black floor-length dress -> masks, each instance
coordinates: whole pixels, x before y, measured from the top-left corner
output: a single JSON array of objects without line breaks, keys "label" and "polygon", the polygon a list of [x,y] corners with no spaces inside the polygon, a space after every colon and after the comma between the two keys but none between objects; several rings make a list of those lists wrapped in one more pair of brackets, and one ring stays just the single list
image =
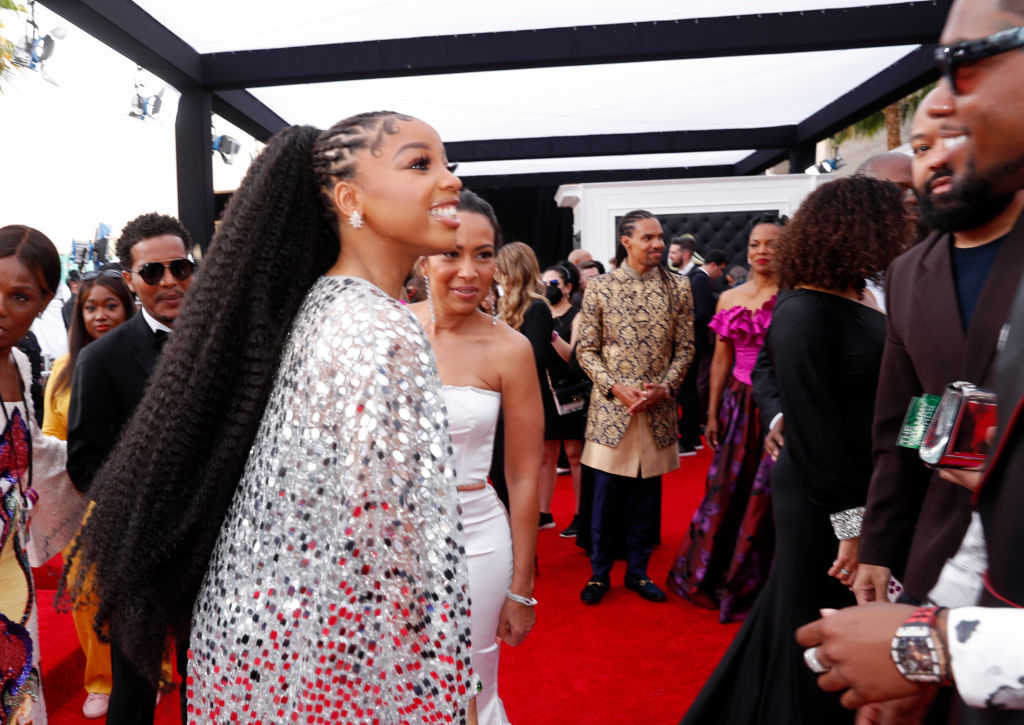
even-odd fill
[{"label": "black floor-length dress", "polygon": [[682,721],[683,725],[834,725],[853,722],[854,713],[840,706],[837,694],[821,692],[794,638],[796,628],[819,617],[819,608],[853,606],[854,594],[827,573],[839,548],[828,515],[864,504],[871,471],[871,431],[875,394],[885,334],[885,318],[881,313],[858,302],[824,292],[797,289],[778,301],[766,343],[773,356],[785,422],[785,445],[772,473],[772,502],[777,535],[774,566],[766,584],[745,623]]}]

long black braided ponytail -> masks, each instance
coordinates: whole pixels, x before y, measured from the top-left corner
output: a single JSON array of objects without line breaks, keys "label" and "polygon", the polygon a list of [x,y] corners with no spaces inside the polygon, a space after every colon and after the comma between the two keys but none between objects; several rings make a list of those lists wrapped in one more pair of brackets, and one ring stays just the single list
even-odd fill
[{"label": "long black braided ponytail", "polygon": [[324,132],[309,126],[289,127],[275,136],[253,164],[228,207],[143,399],[93,484],[96,504],[70,558],[79,562],[78,576],[67,584],[72,595],[82,591],[87,572],[93,571],[97,632],[115,628],[124,653],[155,684],[168,636],[187,636],[192,610],[220,529],[261,420],[290,327],[310,287],[338,258],[340,241],[331,192],[338,180],[352,177],[359,152],[377,153],[384,134],[397,132],[395,121],[410,118],[387,111],[352,116]]}]

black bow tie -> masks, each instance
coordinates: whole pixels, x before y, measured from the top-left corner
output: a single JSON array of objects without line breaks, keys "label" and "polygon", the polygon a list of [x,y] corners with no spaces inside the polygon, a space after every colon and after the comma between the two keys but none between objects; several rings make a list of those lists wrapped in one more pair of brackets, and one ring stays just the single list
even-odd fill
[{"label": "black bow tie", "polygon": [[164,330],[156,330],[154,333],[154,345],[157,351],[160,352],[165,344],[169,336],[168,332]]}]

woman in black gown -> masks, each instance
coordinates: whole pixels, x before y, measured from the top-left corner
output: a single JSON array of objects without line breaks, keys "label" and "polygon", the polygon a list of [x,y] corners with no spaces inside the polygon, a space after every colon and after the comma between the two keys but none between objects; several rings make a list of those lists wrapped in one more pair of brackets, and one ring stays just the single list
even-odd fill
[{"label": "woman in black gown", "polygon": [[793,637],[796,628],[819,617],[818,609],[856,604],[848,588],[855,570],[857,538],[846,538],[859,527],[830,522],[831,514],[845,514],[846,524],[856,520],[857,508],[863,506],[871,473],[871,422],[885,330],[884,315],[862,296],[866,279],[880,273],[905,247],[912,233],[899,190],[895,185],[856,175],[825,184],[810,194],[780,237],[775,255],[782,287],[765,344],[773,358],[786,428],[785,446],[772,472],[772,499],[777,537],[774,569],[739,633],[683,720],[683,725],[813,725],[851,723],[855,715],[841,707],[836,696],[820,690]]}]

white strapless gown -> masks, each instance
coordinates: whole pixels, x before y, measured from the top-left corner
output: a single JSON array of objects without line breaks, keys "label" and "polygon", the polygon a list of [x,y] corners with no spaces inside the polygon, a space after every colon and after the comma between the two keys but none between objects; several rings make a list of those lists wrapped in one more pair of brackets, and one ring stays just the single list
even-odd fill
[{"label": "white strapless gown", "polygon": [[[495,642],[500,613],[506,599],[505,594],[511,582],[513,563],[511,535],[507,512],[489,483],[479,490],[459,491],[468,567],[471,604],[471,654],[474,674],[483,685],[476,698],[479,725],[507,725],[509,721],[498,693],[498,673],[500,645]],[[490,467],[496,426],[501,400],[499,392],[470,387],[443,386],[450,434],[454,451],[456,480],[461,483],[486,481]]]}]

